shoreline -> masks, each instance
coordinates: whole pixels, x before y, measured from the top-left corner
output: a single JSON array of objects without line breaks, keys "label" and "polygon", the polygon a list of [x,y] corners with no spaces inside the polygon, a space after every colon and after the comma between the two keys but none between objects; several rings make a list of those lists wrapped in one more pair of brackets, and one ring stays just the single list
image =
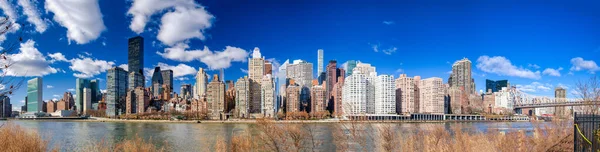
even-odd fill
[{"label": "shoreline", "polygon": [[[175,123],[198,124],[255,124],[259,122],[255,119],[235,120],[148,120],[114,119],[96,119],[92,118],[90,119],[41,119],[9,119],[4,121],[40,121],[63,122],[100,122],[133,123]],[[338,120],[281,120],[277,121],[271,120],[270,122],[276,123],[287,124],[297,124],[320,123],[378,123],[442,123],[451,122],[457,123],[480,122],[484,123],[489,122],[545,122],[543,121],[510,121],[506,120],[502,121],[498,120],[484,120],[464,121],[446,120],[416,121],[407,120],[401,121],[396,120],[382,121],[360,121]]]}]

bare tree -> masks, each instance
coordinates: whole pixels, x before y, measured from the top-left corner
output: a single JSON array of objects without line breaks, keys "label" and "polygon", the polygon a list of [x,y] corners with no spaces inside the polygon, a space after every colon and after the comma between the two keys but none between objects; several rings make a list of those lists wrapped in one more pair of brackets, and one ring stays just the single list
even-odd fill
[{"label": "bare tree", "polygon": [[[17,50],[19,45],[22,40],[21,36],[17,36],[18,38],[11,41],[6,42],[2,44],[2,47],[0,47],[0,69],[2,72],[0,75],[0,96],[8,95],[12,95],[14,91],[18,89],[21,85],[23,83],[23,79],[15,77],[9,77],[8,72],[9,68],[15,64],[10,58],[9,54]],[[8,17],[0,18],[0,36],[4,36],[8,33],[14,28],[15,24],[14,20],[13,20]]]},{"label": "bare tree", "polygon": [[[598,102],[599,99],[600,101],[600,80],[597,75],[590,77],[587,81],[583,80],[578,80],[576,83],[575,89],[576,93],[572,94],[577,98],[584,102],[588,103],[593,102]],[[584,113],[597,114],[598,114],[598,110],[599,106],[596,104],[590,104],[589,106],[585,106],[583,110]]]}]

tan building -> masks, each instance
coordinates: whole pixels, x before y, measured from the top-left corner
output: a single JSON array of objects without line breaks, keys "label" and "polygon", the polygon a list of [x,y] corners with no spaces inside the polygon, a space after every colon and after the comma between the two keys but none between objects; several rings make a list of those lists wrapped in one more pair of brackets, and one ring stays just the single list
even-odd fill
[{"label": "tan building", "polygon": [[404,114],[415,113],[415,82],[414,78],[410,77],[409,76],[408,78],[406,74],[402,74],[395,80],[396,90],[396,95],[397,109],[396,109],[398,114]]},{"label": "tan building", "polygon": [[327,104],[326,100],[327,95],[326,88],[326,82],[322,82],[324,83],[321,85],[317,85],[312,87],[310,91],[311,97],[311,114],[321,113],[326,111]]},{"label": "tan building", "polygon": [[416,76],[412,79],[414,79],[414,85],[415,83],[414,92],[415,96],[414,103],[414,113],[422,113],[421,109],[422,105],[420,93],[420,84],[421,78],[420,76]]},{"label": "tan building", "polygon": [[56,105],[56,109],[55,111],[65,110],[69,110],[68,103],[63,100],[61,100],[56,103],[57,107]]},{"label": "tan building", "polygon": [[343,108],[342,101],[343,95],[342,95],[344,83],[344,77],[338,77],[337,83],[333,86],[332,97],[333,95],[333,106],[334,106],[332,115],[338,117],[343,115]]},{"label": "tan building", "polygon": [[290,84],[286,89],[286,113],[293,112],[299,112],[300,110],[300,92],[302,87],[295,84]]},{"label": "tan building", "polygon": [[197,114],[195,115],[202,118],[199,119],[204,119],[207,114],[208,110],[207,109],[207,104],[205,96],[200,96],[199,99],[192,99],[191,103],[190,110],[192,113]]},{"label": "tan building", "polygon": [[458,88],[462,90],[467,94],[471,94],[475,93],[474,83],[472,77],[472,65],[471,61],[466,58],[461,59],[463,60],[459,60],[455,62],[452,66],[452,71],[451,76],[449,80],[450,87],[453,87]]},{"label": "tan building", "polygon": [[225,112],[228,113],[232,113],[233,115],[233,109],[235,109],[235,104],[236,92],[235,87],[233,81],[227,81],[227,84],[225,85],[229,86],[226,88],[228,88],[225,93]]},{"label": "tan building", "polygon": [[216,73],[213,77],[213,78],[209,84],[207,85],[207,89],[206,98],[208,106],[208,112],[207,112],[209,119],[213,119],[214,120],[218,119],[222,120],[226,119],[224,114],[225,106],[225,87],[224,83],[220,80],[218,75]]},{"label": "tan building", "polygon": [[260,51],[258,47],[255,47],[252,56],[253,57],[249,59],[249,63],[248,72],[250,84],[250,91],[249,112],[252,113],[261,113],[261,81],[264,75],[265,71],[264,69],[265,65],[264,66],[265,61],[263,57],[261,55]]},{"label": "tan building", "polygon": [[275,91],[273,79],[270,74],[263,76],[261,87],[261,99],[262,113],[264,117],[268,117],[268,118],[276,116],[275,115]]},{"label": "tan building", "polygon": [[272,67],[273,69],[272,63],[269,63],[271,62],[265,60],[264,67],[264,75],[272,75]]},{"label": "tan building", "polygon": [[434,78],[429,78],[421,80],[419,85],[420,99],[420,112],[423,113],[428,113],[443,114],[444,112],[444,88],[443,81],[441,78],[433,77]]},{"label": "tan building", "polygon": [[136,89],[130,90],[127,91],[126,100],[125,107],[126,105],[126,114],[131,114],[135,113],[140,114],[145,113],[147,108],[150,106],[151,94],[151,92],[147,89],[142,88],[144,87],[137,87]]},{"label": "tan building", "polygon": [[249,103],[251,94],[250,93],[250,82],[247,76],[246,76],[242,78],[239,78],[235,84],[235,89],[236,95],[235,102],[235,107],[236,111],[234,115],[239,118],[248,118],[249,116]]},{"label": "tan building", "polygon": [[453,114],[463,114],[463,111],[466,110],[466,103],[464,107],[463,104],[465,98],[465,94],[463,94],[463,91],[455,87],[449,87],[447,91],[447,97],[449,101],[450,105],[450,113]]},{"label": "tan building", "polygon": [[163,84],[162,89],[163,87],[163,92],[160,94],[162,94],[161,96],[162,100],[167,101],[169,101],[171,98],[172,86],[170,86],[167,84]]},{"label": "tan building", "polygon": [[[566,89],[560,87],[556,87],[555,90],[555,102],[565,102],[567,101],[566,96]],[[554,115],[561,118],[567,118],[570,114],[567,109],[566,107],[555,107],[554,110],[555,114]]]},{"label": "tan building", "polygon": [[57,109],[57,105],[55,101],[48,101],[47,104],[47,113],[52,113],[56,111]]},{"label": "tan building", "polygon": [[484,112],[492,115],[495,104],[495,95],[490,91],[485,94],[484,93],[483,102]]}]

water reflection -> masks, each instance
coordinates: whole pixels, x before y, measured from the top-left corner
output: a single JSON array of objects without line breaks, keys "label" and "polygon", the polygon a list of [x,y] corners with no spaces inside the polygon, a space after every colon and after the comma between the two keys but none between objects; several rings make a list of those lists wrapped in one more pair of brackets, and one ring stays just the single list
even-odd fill
[{"label": "water reflection", "polygon": [[[82,151],[81,147],[98,142],[113,143],[138,136],[146,140],[150,140],[156,145],[167,145],[170,151],[212,151],[215,147],[215,143],[220,139],[224,140],[226,143],[230,143],[233,136],[244,134],[256,135],[258,132],[256,128],[256,124],[199,124],[177,123],[130,123],[108,122],[65,122],[43,121],[9,121],[16,124],[39,132],[43,138],[48,139],[51,147],[57,147],[64,151]],[[390,127],[402,136],[422,131],[429,132],[440,126],[449,131],[456,127],[470,133],[481,132],[485,132],[491,129],[497,130],[501,132],[522,130],[529,134],[533,132],[535,126],[545,127],[550,123],[538,123],[534,124],[527,122],[471,122],[467,123],[379,123],[359,124],[364,131],[371,134],[376,134],[380,133],[382,127]],[[335,151],[334,137],[332,131],[338,128],[336,123],[329,124],[317,123],[312,124],[300,124],[302,128],[313,132],[314,137],[314,141],[319,141],[311,145],[322,151]],[[380,143],[380,139],[369,139],[367,144]],[[283,125],[298,125],[296,124],[280,124]],[[0,121],[1,124],[7,121]]]}]

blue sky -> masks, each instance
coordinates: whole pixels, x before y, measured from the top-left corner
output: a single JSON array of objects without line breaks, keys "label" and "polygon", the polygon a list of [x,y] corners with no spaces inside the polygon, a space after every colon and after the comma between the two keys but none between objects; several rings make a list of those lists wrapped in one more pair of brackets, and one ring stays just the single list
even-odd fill
[{"label": "blue sky", "polygon": [[[211,69],[225,68],[225,79],[234,80],[244,75],[243,70],[247,69],[247,57],[254,47],[259,47],[263,56],[267,59],[281,63],[287,59],[303,59],[317,65],[317,49],[324,49],[325,61],[334,59],[341,63],[351,60],[359,60],[376,66],[378,74],[392,74],[397,77],[401,72],[412,76],[448,78],[452,63],[465,57],[473,61],[473,72],[478,91],[485,88],[485,79],[507,79],[523,91],[533,95],[552,96],[554,87],[559,86],[567,87],[569,96],[573,97],[574,82],[588,78],[600,70],[596,62],[600,61],[600,10],[598,1],[429,1],[425,2],[405,1],[252,1],[234,1],[226,0],[204,1],[181,0],[83,1],[49,0],[45,1],[25,0],[0,1],[1,14],[9,17],[20,26],[7,35],[2,43],[3,47],[22,33],[25,41],[10,55],[17,65],[5,71],[10,76],[27,79],[37,76],[44,76],[44,100],[60,99],[63,93],[75,87],[75,79],[79,77],[101,79],[101,88],[105,89],[106,70],[113,66],[124,66],[127,62],[127,39],[141,34],[145,39],[145,66],[149,74],[155,65],[174,70],[176,93],[182,83],[192,83],[196,70],[200,67]],[[26,93],[24,86],[11,96],[13,107],[21,106]],[[210,70],[209,75],[219,71]]]}]

